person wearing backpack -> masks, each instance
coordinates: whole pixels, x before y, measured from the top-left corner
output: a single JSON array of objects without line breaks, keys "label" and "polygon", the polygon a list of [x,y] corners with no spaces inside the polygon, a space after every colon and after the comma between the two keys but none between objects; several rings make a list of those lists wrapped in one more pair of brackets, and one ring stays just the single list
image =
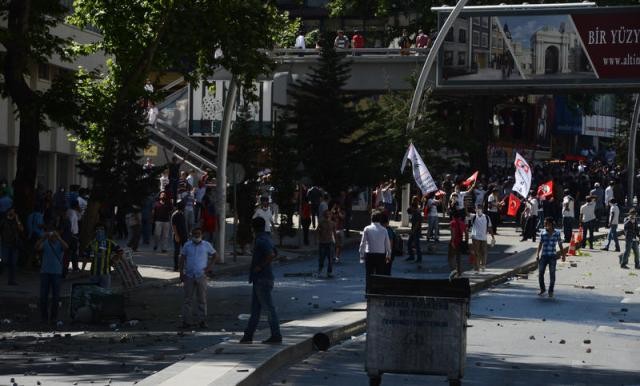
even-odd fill
[{"label": "person wearing backpack", "polygon": [[476,213],[471,216],[471,229],[472,249],[475,256],[474,268],[476,272],[485,270],[487,257],[487,238],[488,234],[491,234],[492,244],[495,243],[495,236],[493,235],[492,224],[488,216],[483,213],[482,205],[476,205]]}]

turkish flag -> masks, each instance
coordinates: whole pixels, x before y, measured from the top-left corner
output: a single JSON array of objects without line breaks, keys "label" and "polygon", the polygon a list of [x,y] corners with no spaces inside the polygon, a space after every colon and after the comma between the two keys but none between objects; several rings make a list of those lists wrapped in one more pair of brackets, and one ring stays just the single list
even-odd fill
[{"label": "turkish flag", "polygon": [[476,171],[475,173],[466,180],[463,183],[464,186],[469,186],[474,183],[477,179],[479,171]]},{"label": "turkish flag", "polygon": [[548,198],[552,196],[553,194],[553,181],[551,180],[545,183],[540,185],[538,188],[537,192],[537,196],[540,197]]},{"label": "turkish flag", "polygon": [[521,204],[521,202],[512,192],[509,197],[509,203],[507,215],[514,217],[515,217]]}]

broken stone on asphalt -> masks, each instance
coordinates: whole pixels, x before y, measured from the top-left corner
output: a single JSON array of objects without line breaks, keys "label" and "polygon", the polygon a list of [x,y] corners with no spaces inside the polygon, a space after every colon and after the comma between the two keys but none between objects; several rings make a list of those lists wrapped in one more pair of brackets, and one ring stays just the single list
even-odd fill
[{"label": "broken stone on asphalt", "polygon": [[591,351],[591,348],[587,348],[586,352],[589,353],[591,353],[592,349]]},{"label": "broken stone on asphalt", "polygon": [[590,339],[586,339],[582,341],[584,342],[582,343],[587,344],[591,344],[591,340]]},{"label": "broken stone on asphalt", "polygon": [[531,340],[535,340],[535,336],[533,335],[532,335],[528,338]]},{"label": "broken stone on asphalt", "polygon": [[559,342],[559,344],[564,344],[567,342],[563,339],[562,338]]},{"label": "broken stone on asphalt", "polygon": [[625,294],[634,294],[634,292],[633,291],[629,291],[625,290]]}]

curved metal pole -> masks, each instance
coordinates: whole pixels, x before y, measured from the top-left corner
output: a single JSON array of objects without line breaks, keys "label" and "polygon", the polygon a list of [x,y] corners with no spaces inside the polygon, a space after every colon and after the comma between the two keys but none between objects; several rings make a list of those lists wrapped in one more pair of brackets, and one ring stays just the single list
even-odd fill
[{"label": "curved metal pole", "polygon": [[636,141],[638,126],[640,115],[640,92],[635,95],[635,104],[630,127],[629,138],[627,173],[627,185],[628,189],[627,204],[629,207],[633,206],[635,173]]},{"label": "curved metal pole", "polygon": [[[406,134],[413,130],[415,126],[415,122],[427,79],[437,56],[439,50],[443,43],[447,33],[468,1],[469,0],[459,0],[453,9],[440,30],[428,54],[420,74],[412,100],[408,117],[408,121],[406,129]],[[407,226],[409,222],[407,211],[409,205],[410,193],[410,184],[406,184],[403,188],[403,198],[401,208],[401,220],[403,226]]]},{"label": "curved metal pole", "polygon": [[217,241],[215,248],[218,254],[220,263],[224,263],[225,254],[226,208],[226,198],[227,178],[226,174],[227,158],[227,154],[229,139],[232,117],[234,110],[238,92],[238,88],[236,82],[235,77],[232,77],[226,98],[226,102],[224,107],[222,125],[220,133],[218,149],[217,178],[217,197],[219,225]]},{"label": "curved metal pole", "polygon": [[409,114],[409,120],[407,124],[407,132],[413,130],[425,85],[430,72],[439,50],[443,43],[447,33],[468,1],[469,0],[459,0],[453,9],[440,30],[428,54],[420,74],[416,88],[413,97]]}]

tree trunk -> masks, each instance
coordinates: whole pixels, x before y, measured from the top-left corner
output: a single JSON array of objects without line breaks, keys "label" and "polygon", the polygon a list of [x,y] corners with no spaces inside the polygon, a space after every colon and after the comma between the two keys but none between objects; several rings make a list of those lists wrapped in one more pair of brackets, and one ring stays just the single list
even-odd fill
[{"label": "tree trunk", "polygon": [[25,219],[32,210],[35,204],[35,185],[37,174],[37,163],[39,151],[39,112],[35,110],[21,110],[20,119],[20,131],[19,144],[17,158],[17,165],[14,190],[15,205],[20,216]]},{"label": "tree trunk", "polygon": [[4,43],[6,50],[3,72],[6,90],[8,94],[17,107],[20,119],[20,132],[15,183],[15,205],[20,216],[24,217],[30,213],[34,204],[34,191],[37,172],[37,161],[39,150],[39,134],[41,127],[41,108],[39,104],[38,96],[26,83],[24,75],[29,73],[29,44],[28,39],[30,28],[30,10],[32,5],[30,0],[10,1],[7,25],[9,37]]},{"label": "tree trunk", "polygon": [[99,221],[99,211],[102,203],[98,200],[92,197],[90,197],[83,219],[83,226],[80,230],[80,251],[84,251],[94,235],[94,230]]}]

